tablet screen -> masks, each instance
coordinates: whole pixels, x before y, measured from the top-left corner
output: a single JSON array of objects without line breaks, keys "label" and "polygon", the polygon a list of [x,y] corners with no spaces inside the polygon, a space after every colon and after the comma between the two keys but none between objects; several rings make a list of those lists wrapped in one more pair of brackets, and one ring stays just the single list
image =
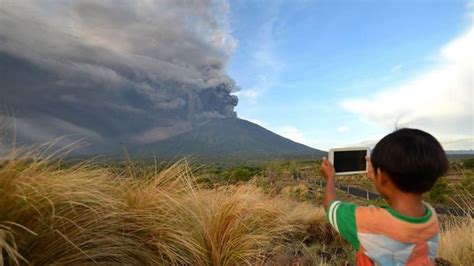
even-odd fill
[{"label": "tablet screen", "polygon": [[367,154],[367,150],[356,150],[352,151],[334,151],[334,166],[336,173],[341,172],[366,171],[366,161],[365,157]]}]

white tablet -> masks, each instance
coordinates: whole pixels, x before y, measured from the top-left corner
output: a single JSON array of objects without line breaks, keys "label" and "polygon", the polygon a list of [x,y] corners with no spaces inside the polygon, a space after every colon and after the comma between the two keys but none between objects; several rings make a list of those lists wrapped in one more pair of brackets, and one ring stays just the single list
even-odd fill
[{"label": "white tablet", "polygon": [[368,162],[366,160],[366,156],[370,156],[370,148],[366,147],[354,147],[352,148],[339,148],[331,149],[328,156],[330,162],[334,165],[336,175],[347,175],[360,174],[367,173],[368,166]]}]

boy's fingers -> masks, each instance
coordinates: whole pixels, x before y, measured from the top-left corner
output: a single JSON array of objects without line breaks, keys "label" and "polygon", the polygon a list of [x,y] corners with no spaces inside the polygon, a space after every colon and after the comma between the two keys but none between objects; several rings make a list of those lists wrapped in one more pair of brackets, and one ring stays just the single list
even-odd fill
[{"label": "boy's fingers", "polygon": [[328,165],[329,163],[329,162],[326,158],[325,156],[323,159],[322,165],[323,164],[324,165]]}]

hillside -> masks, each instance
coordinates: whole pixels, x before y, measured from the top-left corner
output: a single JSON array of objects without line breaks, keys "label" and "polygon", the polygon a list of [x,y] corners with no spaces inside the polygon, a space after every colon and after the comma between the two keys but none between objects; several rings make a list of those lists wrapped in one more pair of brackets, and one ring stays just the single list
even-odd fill
[{"label": "hillside", "polygon": [[207,160],[219,159],[220,160],[231,159],[246,160],[297,157],[318,157],[323,156],[325,152],[292,141],[274,133],[258,125],[245,120],[234,118],[228,118],[213,120],[206,124],[196,128],[190,131],[146,146],[141,148],[138,153],[144,155],[154,154],[159,158],[167,158],[185,155]]}]

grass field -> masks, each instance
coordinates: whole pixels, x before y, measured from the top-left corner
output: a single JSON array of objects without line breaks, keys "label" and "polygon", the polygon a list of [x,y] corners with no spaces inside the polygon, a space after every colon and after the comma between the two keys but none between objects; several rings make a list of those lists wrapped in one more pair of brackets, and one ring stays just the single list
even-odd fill
[{"label": "grass field", "polygon": [[[176,264],[185,265],[238,265],[242,264],[267,265],[341,265],[354,263],[354,251],[325,223],[325,212],[317,203],[317,197],[307,197],[308,187],[303,181],[285,182],[283,177],[265,177],[274,174],[270,168],[247,181],[228,182],[218,185],[199,185],[193,171],[184,160],[165,167],[141,167],[133,166],[121,168],[99,165],[92,160],[65,167],[60,157],[48,156],[34,151],[20,150],[3,158],[0,162],[0,265],[38,264],[67,264],[112,263],[150,265]],[[474,229],[472,218],[456,219],[448,218],[443,223],[439,256],[457,265],[469,265],[474,261],[472,233]]]}]

